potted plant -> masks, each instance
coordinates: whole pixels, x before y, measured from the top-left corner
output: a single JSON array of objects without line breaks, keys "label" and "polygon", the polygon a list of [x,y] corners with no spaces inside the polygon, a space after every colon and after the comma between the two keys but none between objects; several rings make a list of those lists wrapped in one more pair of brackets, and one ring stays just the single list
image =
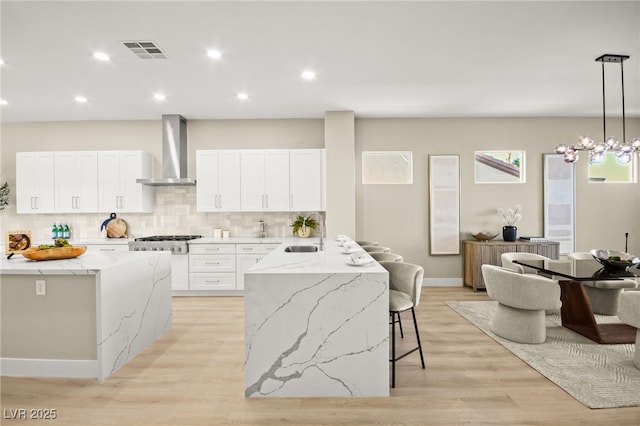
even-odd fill
[{"label": "potted plant", "polygon": [[314,219],[308,216],[297,216],[295,220],[291,225],[293,233],[297,235],[302,238],[307,238],[311,236],[311,232],[317,229],[319,223]]}]

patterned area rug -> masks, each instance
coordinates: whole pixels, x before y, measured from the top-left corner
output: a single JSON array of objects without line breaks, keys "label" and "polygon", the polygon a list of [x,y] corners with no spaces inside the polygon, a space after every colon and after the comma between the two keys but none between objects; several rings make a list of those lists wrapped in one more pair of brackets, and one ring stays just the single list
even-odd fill
[{"label": "patterned area rug", "polygon": [[[606,408],[640,406],[640,370],[633,365],[634,344],[600,345],[580,335],[562,327],[560,315],[547,315],[547,340],[541,344],[520,344],[499,337],[490,331],[490,325],[498,302],[472,301],[468,302],[445,302],[448,306],[514,354],[589,408]],[[618,318],[596,315],[596,322],[618,322]]]}]

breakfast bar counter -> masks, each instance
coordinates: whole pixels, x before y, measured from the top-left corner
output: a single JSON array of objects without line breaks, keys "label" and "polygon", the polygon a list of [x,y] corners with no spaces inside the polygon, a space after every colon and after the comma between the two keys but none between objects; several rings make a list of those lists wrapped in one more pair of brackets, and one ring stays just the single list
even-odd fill
[{"label": "breakfast bar counter", "polygon": [[[315,252],[285,252],[290,243],[285,243],[245,273],[245,397],[305,397],[310,396],[365,397],[389,395],[388,272],[374,261],[364,265],[348,264],[350,257],[340,251],[336,241],[325,241],[324,250]],[[317,245],[317,239],[297,244]]]},{"label": "breakfast bar counter", "polygon": [[2,258],[0,265],[0,313],[1,317],[0,374],[4,376],[64,377],[105,379],[171,328],[171,252],[87,252],[81,256],[69,259],[34,261],[16,255],[10,259]]}]

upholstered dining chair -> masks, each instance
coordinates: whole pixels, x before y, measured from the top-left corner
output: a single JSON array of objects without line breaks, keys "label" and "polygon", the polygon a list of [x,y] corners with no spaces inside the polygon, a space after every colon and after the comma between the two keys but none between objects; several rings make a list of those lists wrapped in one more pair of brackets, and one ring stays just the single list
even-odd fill
[{"label": "upholstered dining chair", "polygon": [[501,254],[501,261],[502,267],[506,268],[518,273],[537,274],[537,272],[535,269],[514,263],[514,261],[523,260],[521,261],[532,260],[552,260],[545,256],[533,253],[521,252],[508,252]]},{"label": "upholstered dining chair", "polygon": [[621,294],[620,303],[618,316],[621,321],[636,328],[635,350],[634,361],[635,366],[640,370],[640,292],[634,291],[628,292],[626,291]]},{"label": "upholstered dining chair", "polygon": [[[390,361],[391,363],[391,387],[395,389],[396,363],[397,361],[416,351],[419,352],[422,368],[425,368],[424,359],[416,317],[414,308],[418,306],[420,299],[424,271],[421,266],[407,263],[393,262],[383,262],[379,264],[388,270],[389,276],[389,307],[390,323],[392,332],[391,340],[392,348]],[[400,313],[411,310],[417,341],[417,346],[401,355],[396,355],[396,324],[399,324],[401,331]],[[401,337],[403,337],[402,330]]]},{"label": "upholstered dining chair", "polygon": [[384,252],[388,253],[391,252],[391,249],[387,247],[377,245],[375,246],[371,246],[363,245],[365,246],[361,246],[361,248],[369,253],[378,252]]},{"label": "upholstered dining chair", "polygon": [[374,241],[356,241],[357,244],[361,246],[378,246],[379,244],[378,242]]},{"label": "upholstered dining chair", "polygon": [[[636,281],[631,279],[622,279],[624,280],[594,281],[582,281],[583,287],[591,305],[593,313],[613,316],[618,315],[620,296],[624,289],[635,289],[637,285]],[[567,254],[568,259],[582,260],[587,259],[593,259],[593,256],[587,252],[576,252]]]},{"label": "upholstered dining chair", "polygon": [[402,262],[404,261],[403,256],[399,255],[400,254],[381,252],[372,252],[368,254],[374,259],[379,262],[383,261],[398,262]]},{"label": "upholstered dining chair", "polygon": [[546,338],[545,311],[561,308],[560,293],[560,287],[557,281],[536,275],[519,273],[499,266],[484,264],[481,268],[488,296],[499,303],[491,325],[491,331],[501,337],[519,343],[536,344],[544,342]]}]

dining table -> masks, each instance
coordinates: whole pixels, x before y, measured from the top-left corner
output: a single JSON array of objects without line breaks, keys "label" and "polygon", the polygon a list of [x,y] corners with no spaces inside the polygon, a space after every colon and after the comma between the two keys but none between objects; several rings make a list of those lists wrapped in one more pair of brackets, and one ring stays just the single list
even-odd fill
[{"label": "dining table", "polygon": [[598,323],[593,313],[590,301],[584,288],[584,282],[635,279],[640,276],[640,270],[635,266],[625,269],[618,269],[606,268],[594,259],[566,260],[518,260],[513,262],[526,267],[531,268],[541,275],[558,281],[561,291],[561,316],[562,326],[586,337],[600,344],[617,344],[634,343],[636,336],[636,328],[623,323]]}]

